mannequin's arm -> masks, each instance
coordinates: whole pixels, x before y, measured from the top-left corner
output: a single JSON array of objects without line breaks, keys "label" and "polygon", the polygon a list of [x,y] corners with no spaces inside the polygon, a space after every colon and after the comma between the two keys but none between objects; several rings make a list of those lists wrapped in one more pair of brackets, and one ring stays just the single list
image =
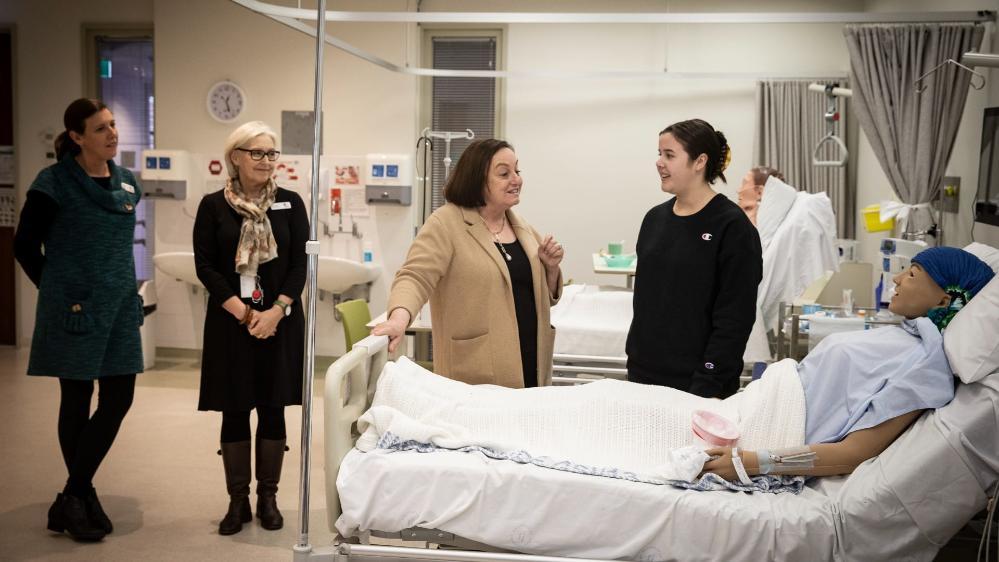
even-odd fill
[{"label": "mannequin's arm", "polygon": [[[922,414],[924,410],[917,410],[888,420],[876,426],[850,433],[841,442],[808,445],[807,449],[815,454],[810,467],[782,467],[779,463],[768,474],[778,474],[816,476],[827,476],[852,473],[855,468],[865,461],[878,455],[882,452]],[[715,458],[705,464],[702,474],[714,473],[728,480],[738,479],[732,460],[732,448],[711,448],[704,452]],[[759,451],[746,451],[740,450],[739,454],[749,475],[760,475]],[[780,456],[781,450],[771,450],[770,452]],[[802,451],[807,448],[795,448]]]}]

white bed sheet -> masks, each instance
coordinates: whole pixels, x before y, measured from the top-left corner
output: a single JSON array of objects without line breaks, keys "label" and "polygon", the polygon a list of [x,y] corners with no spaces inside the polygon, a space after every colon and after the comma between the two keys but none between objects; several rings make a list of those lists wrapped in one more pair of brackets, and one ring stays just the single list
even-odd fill
[{"label": "white bed sheet", "polygon": [[[413,527],[436,529],[496,547],[532,554],[649,561],[744,560],[820,561],[825,560],[933,560],[938,550],[975,513],[985,506],[985,491],[995,485],[998,466],[992,447],[999,427],[995,412],[999,392],[989,385],[960,385],[954,405],[922,417],[880,456],[861,465],[851,476],[816,479],[799,495],[693,491],[583,475],[488,459],[478,453],[350,452],[342,462],[336,483],[343,512],[335,526],[345,537],[369,530],[396,532]],[[945,419],[952,410],[958,415],[957,422]],[[965,427],[973,417],[974,429]]]},{"label": "white bed sheet", "polygon": [[563,295],[559,302],[551,309],[551,321],[556,330],[554,354],[585,355],[611,357],[623,357],[625,353],[625,345],[633,314],[632,291],[607,289],[594,285],[570,285],[563,288]]},{"label": "white bed sheet", "polygon": [[478,453],[361,452],[354,450],[344,459],[337,482],[343,513],[336,526],[344,536],[367,530],[394,532],[415,526],[450,532],[471,540],[524,553],[604,559],[657,560],[760,559],[815,560],[814,552],[834,552],[836,516],[828,495],[843,479],[829,479],[823,492],[808,487],[799,496],[724,492],[692,492],[675,488],[573,474],[510,462],[490,460]]}]

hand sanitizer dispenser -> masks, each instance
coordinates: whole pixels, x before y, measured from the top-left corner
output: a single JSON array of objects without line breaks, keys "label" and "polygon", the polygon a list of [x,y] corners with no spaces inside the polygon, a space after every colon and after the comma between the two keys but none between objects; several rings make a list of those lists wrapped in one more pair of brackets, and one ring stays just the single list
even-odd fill
[{"label": "hand sanitizer dispenser", "polygon": [[411,206],[412,186],[412,168],[410,155],[400,154],[367,154],[365,161],[365,174],[366,198],[369,203],[387,203]]},{"label": "hand sanitizer dispenser", "polygon": [[187,196],[188,186],[192,171],[191,155],[187,151],[177,150],[163,150],[153,149],[144,151],[141,160],[141,177],[144,197],[180,200],[185,200]]}]

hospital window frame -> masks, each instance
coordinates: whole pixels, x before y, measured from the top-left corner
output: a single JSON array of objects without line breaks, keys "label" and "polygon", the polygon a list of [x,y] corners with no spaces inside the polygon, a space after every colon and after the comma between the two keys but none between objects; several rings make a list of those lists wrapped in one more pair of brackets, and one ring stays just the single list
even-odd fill
[{"label": "hospital window frame", "polygon": [[[436,38],[471,37],[492,38],[496,43],[496,70],[504,70],[506,62],[506,45],[505,38],[508,26],[489,24],[480,25],[458,24],[421,24],[420,28],[422,33],[420,40],[420,56],[421,66],[425,68],[433,68],[433,43]],[[419,82],[419,103],[418,120],[416,130],[417,134],[432,123],[433,113],[433,77],[420,77]],[[505,116],[506,80],[496,77],[493,124],[493,137],[505,138]],[[429,214],[429,203],[425,201],[423,185],[419,181],[417,195],[418,207],[416,211],[416,228],[423,225],[425,208]],[[424,174],[422,157],[420,162],[414,162],[414,169]],[[443,141],[435,141],[435,150],[443,150]],[[452,152],[451,158],[457,163],[457,156]]]}]

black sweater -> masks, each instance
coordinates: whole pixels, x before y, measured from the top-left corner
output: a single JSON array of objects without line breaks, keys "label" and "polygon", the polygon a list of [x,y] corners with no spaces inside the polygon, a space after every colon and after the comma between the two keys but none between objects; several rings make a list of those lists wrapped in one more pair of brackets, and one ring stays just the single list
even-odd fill
[{"label": "black sweater", "polygon": [[723,195],[716,195],[702,210],[692,216],[678,216],[673,211],[675,199],[654,207],[644,217],[637,244],[638,261],[633,302],[634,314],[627,341],[628,379],[636,382],[669,386],[701,396],[724,398],[738,390],[738,378],[743,368],[742,356],[754,322],[758,286],[762,276],[762,251],[758,231],[740,208]]}]

